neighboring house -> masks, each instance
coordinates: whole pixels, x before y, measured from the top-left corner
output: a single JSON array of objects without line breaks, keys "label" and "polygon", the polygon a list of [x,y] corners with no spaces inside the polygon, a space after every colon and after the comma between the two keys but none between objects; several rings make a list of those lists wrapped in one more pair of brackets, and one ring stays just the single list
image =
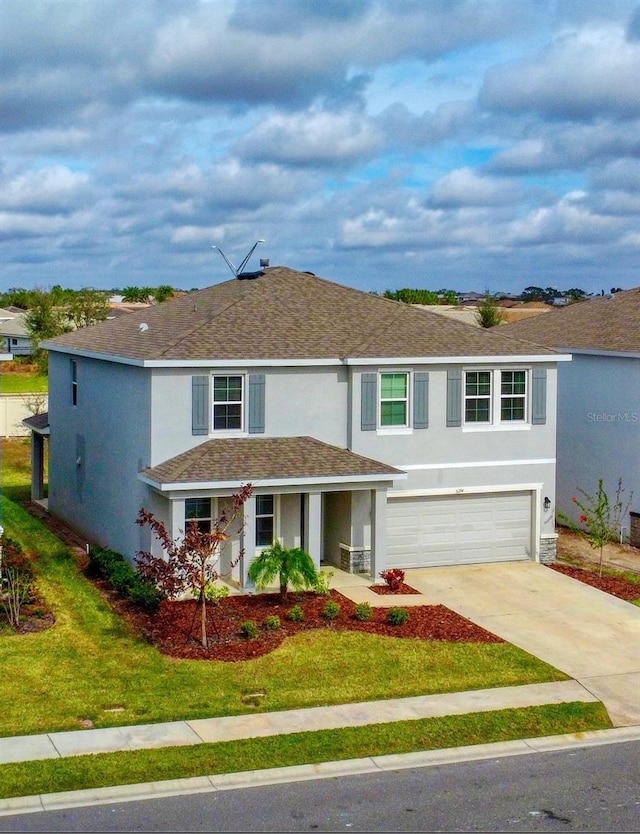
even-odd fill
[{"label": "neighboring house", "polygon": [[[640,510],[640,287],[608,296],[582,301],[533,319],[511,325],[501,331],[572,354],[573,362],[560,366],[559,377],[557,492],[557,508],[577,522],[581,513],[572,500],[580,488],[592,494],[597,491],[598,480],[602,478],[610,500],[614,500],[619,477],[623,480],[625,503],[633,491],[632,510]],[[627,517],[623,522],[629,535],[630,523]]]},{"label": "neighboring house", "polygon": [[15,356],[28,355],[32,354],[32,348],[30,336],[25,320],[26,313],[24,311],[16,312],[12,309],[0,309],[0,347]]},{"label": "neighboring house", "polygon": [[[374,577],[384,568],[554,558],[554,523],[556,368],[562,357],[548,348],[534,347],[496,331],[483,331],[416,308],[282,267],[271,267],[111,321],[60,336],[43,344],[49,351],[49,416],[35,427],[36,457],[50,431],[49,510],[93,541],[130,556],[152,546],[149,530],[134,524],[141,506],[155,513],[176,538],[190,519],[207,528],[244,482],[256,487],[222,555],[224,569],[244,550],[233,574],[242,586],[254,555],[278,537],[286,547],[303,546],[315,560]],[[34,492],[41,492],[42,466],[34,471]]]}]

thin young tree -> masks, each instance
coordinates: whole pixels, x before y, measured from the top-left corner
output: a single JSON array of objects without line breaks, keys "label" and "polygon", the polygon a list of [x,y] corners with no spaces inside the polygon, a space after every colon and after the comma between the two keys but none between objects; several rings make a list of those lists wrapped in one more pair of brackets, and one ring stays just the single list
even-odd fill
[{"label": "thin young tree", "polygon": [[170,598],[175,598],[188,591],[197,597],[197,607],[200,611],[201,643],[204,648],[208,648],[207,623],[207,588],[222,576],[219,570],[220,546],[229,539],[228,529],[238,517],[244,504],[253,491],[252,484],[247,484],[233,497],[231,509],[212,521],[211,530],[207,532],[200,529],[196,521],[188,523],[183,535],[173,539],[163,522],[157,519],[151,512],[141,508],[136,523],[143,527],[148,526],[164,549],[164,557],[158,557],[146,551],[140,551],[136,557],[137,568],[143,579],[153,582]]}]

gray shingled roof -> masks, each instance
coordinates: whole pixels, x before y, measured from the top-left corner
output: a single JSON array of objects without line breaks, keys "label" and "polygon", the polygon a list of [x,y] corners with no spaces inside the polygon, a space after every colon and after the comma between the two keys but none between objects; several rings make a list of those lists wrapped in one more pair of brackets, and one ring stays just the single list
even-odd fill
[{"label": "gray shingled roof", "polygon": [[[270,267],[253,279],[235,279],[163,303],[115,320],[104,322],[63,335],[43,343],[49,349],[76,350],[116,358],[135,360],[269,360],[469,356],[523,355],[553,353],[547,349],[535,350],[500,331],[486,331],[447,319],[427,311],[353,289],[283,267]],[[148,326],[142,333],[141,323]]]},{"label": "gray shingled roof", "polygon": [[516,337],[557,349],[596,350],[639,354],[640,350],[640,287],[606,296],[601,296],[554,310],[547,314],[504,326],[504,330]]},{"label": "gray shingled roof", "polygon": [[43,412],[21,420],[24,425],[39,434],[49,434],[49,417],[48,412]]},{"label": "gray shingled roof", "polygon": [[360,478],[386,480],[405,473],[387,465],[322,442],[310,437],[290,437],[286,438],[237,438],[213,439],[156,466],[144,469],[140,475],[158,485],[212,483],[278,481],[305,479]]}]

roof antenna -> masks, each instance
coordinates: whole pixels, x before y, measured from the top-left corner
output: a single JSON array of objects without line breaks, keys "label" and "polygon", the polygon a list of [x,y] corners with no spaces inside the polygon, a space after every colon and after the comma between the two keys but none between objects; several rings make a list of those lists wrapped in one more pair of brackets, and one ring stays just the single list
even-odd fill
[{"label": "roof antenna", "polygon": [[252,247],[247,254],[238,267],[235,266],[221,249],[217,246],[212,246],[212,249],[218,250],[225,261],[236,278],[241,274],[249,261],[255,250],[259,244],[266,241],[263,239],[259,239]]}]

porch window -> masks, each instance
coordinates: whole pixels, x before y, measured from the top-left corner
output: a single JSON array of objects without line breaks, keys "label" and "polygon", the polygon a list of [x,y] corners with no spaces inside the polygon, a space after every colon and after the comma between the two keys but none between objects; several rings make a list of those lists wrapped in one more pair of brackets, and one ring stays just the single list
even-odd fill
[{"label": "porch window", "polygon": [[205,533],[210,533],[212,520],[211,511],[211,498],[190,498],[185,500],[185,524],[188,525],[196,521],[199,531]]},{"label": "porch window", "polygon": [[408,420],[409,386],[408,373],[381,373],[380,378],[380,427],[405,427],[409,425]]},{"label": "porch window", "polygon": [[465,383],[465,423],[491,423],[491,371],[474,371],[466,372]]},{"label": "porch window", "polygon": [[243,377],[239,375],[213,376],[213,431],[236,430],[241,430],[243,417]]},{"label": "porch window", "polygon": [[522,370],[514,371],[501,371],[501,421],[524,421],[526,418],[526,399],[527,395],[526,388],[526,371]]},{"label": "porch window", "polygon": [[274,541],[274,531],[275,527],[274,520],[275,515],[274,510],[274,495],[256,495],[256,514],[255,518],[256,544],[257,547],[270,547]]}]

